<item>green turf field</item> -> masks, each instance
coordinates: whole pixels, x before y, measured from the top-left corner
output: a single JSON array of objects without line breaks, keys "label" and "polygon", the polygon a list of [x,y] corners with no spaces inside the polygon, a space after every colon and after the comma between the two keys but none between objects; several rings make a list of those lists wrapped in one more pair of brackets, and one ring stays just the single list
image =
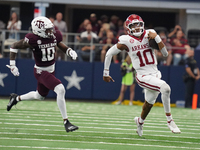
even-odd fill
[{"label": "green turf field", "polygon": [[78,150],[82,149],[87,150],[96,149],[117,150],[169,150],[200,149],[200,109],[195,110],[180,108],[172,108],[173,117],[176,123],[182,132],[181,134],[174,134],[168,129],[165,115],[162,107],[153,107],[152,110],[146,120],[144,126],[144,132],[143,137],[139,137],[136,133],[136,126],[133,120],[134,116],[139,116],[142,108],[141,106],[114,105],[101,103],[77,102],[67,102],[67,107],[69,119],[75,125],[79,126],[79,130],[74,132],[66,133],[62,121],[61,115],[58,109],[56,101],[23,101],[17,104],[17,110],[14,106],[8,113],[6,107],[8,100],[0,100],[0,150],[42,150],[46,149],[53,150]]}]

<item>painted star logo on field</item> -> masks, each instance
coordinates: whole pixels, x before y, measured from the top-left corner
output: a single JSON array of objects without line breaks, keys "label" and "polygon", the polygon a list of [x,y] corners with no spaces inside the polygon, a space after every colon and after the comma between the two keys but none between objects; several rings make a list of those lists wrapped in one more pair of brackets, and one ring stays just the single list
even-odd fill
[{"label": "painted star logo on field", "polygon": [[68,81],[67,88],[66,86],[67,90],[73,87],[73,86],[77,88],[79,90],[81,90],[80,82],[85,79],[83,78],[85,77],[78,77],[76,72],[74,69],[71,75],[72,76],[64,76],[64,79]]},{"label": "painted star logo on field", "polygon": [[4,84],[3,79],[7,77],[9,75],[6,73],[1,73],[0,71],[0,84],[3,88],[4,86]]}]

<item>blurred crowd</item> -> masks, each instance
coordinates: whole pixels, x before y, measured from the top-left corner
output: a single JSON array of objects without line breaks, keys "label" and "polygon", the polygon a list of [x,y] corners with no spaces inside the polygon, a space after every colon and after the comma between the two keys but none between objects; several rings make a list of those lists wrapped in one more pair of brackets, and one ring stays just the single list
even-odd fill
[{"label": "blurred crowd", "polygon": [[[124,20],[115,15],[107,16],[108,15],[97,16],[94,12],[85,18],[79,26],[76,32],[77,36],[74,39],[75,44],[74,49],[78,55],[78,61],[97,61],[104,62],[106,51],[113,45],[117,43],[118,37],[126,33],[125,27]],[[188,44],[188,40],[183,30],[180,25],[175,25],[174,29],[168,32],[165,28],[154,28],[160,36],[167,48],[169,55],[167,58],[163,57],[161,53],[157,50],[155,50],[157,57],[158,65],[167,65],[165,66],[173,65],[175,66],[184,64],[184,62],[188,57],[188,52],[194,49]],[[21,30],[22,23],[18,17],[17,13],[13,12],[7,24],[0,21],[0,29],[5,29],[10,30],[8,39],[14,39],[19,40],[19,35],[17,31]],[[65,36],[68,31],[67,27],[67,23],[63,19],[63,15],[60,11],[54,16],[47,16],[54,24],[56,29],[60,30],[63,34],[63,41],[65,41],[67,37]],[[125,59],[125,55],[119,54],[114,56],[112,62],[115,63],[121,63]],[[66,56],[62,53],[58,49],[56,55],[56,60],[65,60]]]},{"label": "blurred crowd", "polygon": [[[117,16],[114,15],[110,16],[104,15],[100,16],[100,19],[97,19],[96,13],[92,13],[89,17],[89,18],[84,19],[77,30],[77,33],[79,33],[82,35],[76,37],[77,41],[81,43],[87,41],[89,44],[92,38],[94,43],[104,44],[103,45],[103,46],[92,47],[88,47],[88,49],[82,48],[83,47],[78,48],[79,57],[79,61],[83,61],[83,57],[85,60],[89,58],[90,49],[93,50],[94,61],[99,61],[104,62],[105,55],[108,49],[113,45],[117,43],[117,41],[118,37],[124,34],[126,34],[126,31],[124,25],[125,25],[123,20]],[[169,55],[167,58],[163,57],[161,53],[159,51],[155,50],[155,52],[157,55],[158,64],[161,65],[167,65],[165,66],[173,65],[175,66],[184,64],[184,62],[188,57],[188,55],[189,51],[193,50],[188,43],[188,41],[184,32],[180,25],[175,25],[174,29],[170,32],[169,32],[164,28],[159,28],[161,29],[155,28],[155,29],[165,44],[169,53]],[[120,54],[118,55],[113,57],[113,62],[116,63],[121,63],[123,59],[121,55]]]}]

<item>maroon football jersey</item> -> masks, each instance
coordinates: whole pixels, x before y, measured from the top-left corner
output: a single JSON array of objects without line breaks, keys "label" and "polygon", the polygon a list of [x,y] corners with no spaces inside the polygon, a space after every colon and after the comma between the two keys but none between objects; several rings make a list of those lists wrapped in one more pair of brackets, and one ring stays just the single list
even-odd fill
[{"label": "maroon football jersey", "polygon": [[55,34],[54,32],[55,38],[43,38],[36,35],[32,33],[29,33],[25,35],[25,39],[24,39],[28,44],[32,46],[32,51],[34,55],[35,62],[37,66],[42,67],[49,66],[55,63],[55,59],[56,45],[62,41],[62,36],[61,32],[57,30]]}]

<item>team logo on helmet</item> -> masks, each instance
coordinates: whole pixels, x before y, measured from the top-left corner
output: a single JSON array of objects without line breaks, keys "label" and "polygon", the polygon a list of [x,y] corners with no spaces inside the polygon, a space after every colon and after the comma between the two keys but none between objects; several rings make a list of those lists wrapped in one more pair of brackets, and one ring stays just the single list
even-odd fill
[{"label": "team logo on helmet", "polygon": [[37,20],[35,24],[35,26],[36,26],[40,29],[44,28],[44,21]]}]

